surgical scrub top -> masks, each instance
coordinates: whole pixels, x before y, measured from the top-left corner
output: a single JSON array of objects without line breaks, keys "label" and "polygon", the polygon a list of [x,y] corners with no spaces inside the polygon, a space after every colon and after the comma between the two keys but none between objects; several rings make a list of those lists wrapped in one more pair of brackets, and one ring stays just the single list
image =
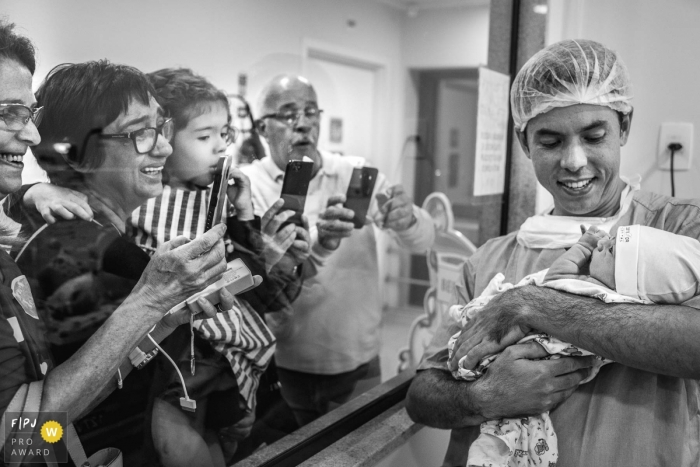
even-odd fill
[{"label": "surgical scrub top", "polygon": [[[593,381],[580,386],[573,395],[550,413],[559,443],[558,467],[614,466],[619,467],[700,466],[700,422],[698,381],[655,374],[614,363],[604,367]],[[497,272],[504,273],[506,282],[516,283],[525,276],[551,266],[566,249],[530,249],[519,244],[514,233],[488,241],[464,264],[462,282],[457,291],[458,301],[464,303],[479,295]],[[700,200],[682,200],[639,191],[634,194],[630,207],[613,228],[625,225],[642,224],[700,240]],[[454,329],[453,323],[443,320],[419,369],[435,368],[447,371],[447,342]],[[479,425],[458,430],[453,430],[444,465],[456,466],[465,464],[469,446],[479,434]]]}]

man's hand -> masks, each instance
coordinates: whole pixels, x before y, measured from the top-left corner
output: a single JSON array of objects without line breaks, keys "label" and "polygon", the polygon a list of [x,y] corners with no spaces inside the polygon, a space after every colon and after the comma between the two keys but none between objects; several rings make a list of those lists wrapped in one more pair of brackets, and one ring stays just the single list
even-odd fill
[{"label": "man's hand", "polygon": [[254,211],[252,201],[251,181],[237,166],[230,169],[230,176],[236,184],[228,186],[227,191],[229,202],[233,205],[236,210],[236,217],[240,220],[244,221],[254,219]]},{"label": "man's hand", "polygon": [[329,197],[326,210],[320,214],[317,224],[318,232],[318,242],[325,248],[329,250],[336,250],[339,246],[342,239],[351,236],[354,228],[352,221],[355,212],[342,206],[346,199],[345,194]]},{"label": "man's hand", "polygon": [[398,232],[405,231],[417,221],[413,213],[413,204],[412,200],[406,193],[402,185],[398,184],[389,188],[384,198],[378,194],[376,197],[379,203],[379,209],[383,219],[383,228],[388,228]]},{"label": "man's hand", "polygon": [[481,310],[472,318],[455,343],[452,359],[447,363],[451,371],[456,370],[460,359],[467,355],[463,366],[467,369],[474,369],[483,358],[500,352],[519,341],[531,330],[524,322],[525,313],[527,309],[526,305],[517,296],[518,289],[514,289],[505,292],[495,297]]},{"label": "man's hand", "polygon": [[47,223],[51,224],[55,223],[58,217],[65,219],[73,219],[77,217],[86,221],[91,221],[93,218],[93,212],[88,202],[88,198],[85,194],[69,189],[46,183],[38,183],[27,190],[23,198],[23,204],[28,208],[35,208]]},{"label": "man's hand", "polygon": [[490,366],[484,375],[473,383],[472,393],[475,398],[475,405],[483,417],[490,420],[508,417],[539,414],[552,409],[565,400],[574,392],[582,380],[588,377],[596,357],[567,357],[554,360],[534,360],[548,355],[542,346],[534,342],[528,342],[507,347]]},{"label": "man's hand", "polygon": [[197,239],[190,241],[184,237],[177,237],[159,247],[144,271],[133,292],[138,294],[146,309],[163,315],[176,305],[202,290],[209,285],[219,279],[226,269],[225,252],[223,237],[227,227],[223,224],[218,224]]}]

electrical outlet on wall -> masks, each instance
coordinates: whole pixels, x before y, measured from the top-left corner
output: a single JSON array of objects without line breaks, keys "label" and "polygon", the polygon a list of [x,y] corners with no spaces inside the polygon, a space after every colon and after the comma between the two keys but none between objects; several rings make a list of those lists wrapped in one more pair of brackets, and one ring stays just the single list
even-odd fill
[{"label": "electrical outlet on wall", "polygon": [[659,136],[659,144],[657,152],[657,160],[658,168],[662,170],[670,170],[670,160],[671,152],[668,146],[672,143],[680,143],[683,148],[675,152],[674,157],[674,171],[686,171],[690,169],[693,150],[693,123],[673,123],[667,122],[661,124]]}]

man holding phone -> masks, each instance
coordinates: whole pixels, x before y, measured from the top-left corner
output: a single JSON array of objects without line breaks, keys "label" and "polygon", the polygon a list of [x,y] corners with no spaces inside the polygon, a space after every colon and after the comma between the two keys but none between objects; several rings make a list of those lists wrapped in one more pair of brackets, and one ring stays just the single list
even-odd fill
[{"label": "man holding phone", "polygon": [[309,183],[304,212],[311,226],[312,252],[303,273],[308,276],[299,297],[285,313],[268,314],[268,323],[278,339],[277,363],[283,394],[301,425],[305,424],[348,400],[360,380],[380,380],[379,366],[381,303],[375,226],[389,231],[400,246],[415,252],[425,251],[434,241],[434,227],[428,214],[413,203],[401,185],[390,186],[383,174],[377,174],[367,216],[374,225],[368,224],[357,230],[353,223],[354,212],[344,206],[354,166],[340,155],[317,150],[321,111],[312,84],[302,76],[282,75],[274,79],[263,89],[259,127],[270,148],[270,156],[241,168],[251,180],[255,212],[264,212],[280,195],[287,165],[290,160],[307,160],[313,162],[312,178]]}]

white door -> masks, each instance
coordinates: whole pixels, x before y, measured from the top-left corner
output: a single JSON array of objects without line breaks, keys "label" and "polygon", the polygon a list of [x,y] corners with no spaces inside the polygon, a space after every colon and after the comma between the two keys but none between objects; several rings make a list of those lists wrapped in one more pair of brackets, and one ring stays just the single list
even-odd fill
[{"label": "white door", "polygon": [[376,71],[367,67],[351,65],[325,58],[309,57],[307,63],[307,76],[316,89],[319,105],[324,111],[322,115],[319,144],[319,148],[328,150],[346,155],[363,157],[372,163],[377,155],[373,154],[376,128],[374,111],[375,105]]}]

